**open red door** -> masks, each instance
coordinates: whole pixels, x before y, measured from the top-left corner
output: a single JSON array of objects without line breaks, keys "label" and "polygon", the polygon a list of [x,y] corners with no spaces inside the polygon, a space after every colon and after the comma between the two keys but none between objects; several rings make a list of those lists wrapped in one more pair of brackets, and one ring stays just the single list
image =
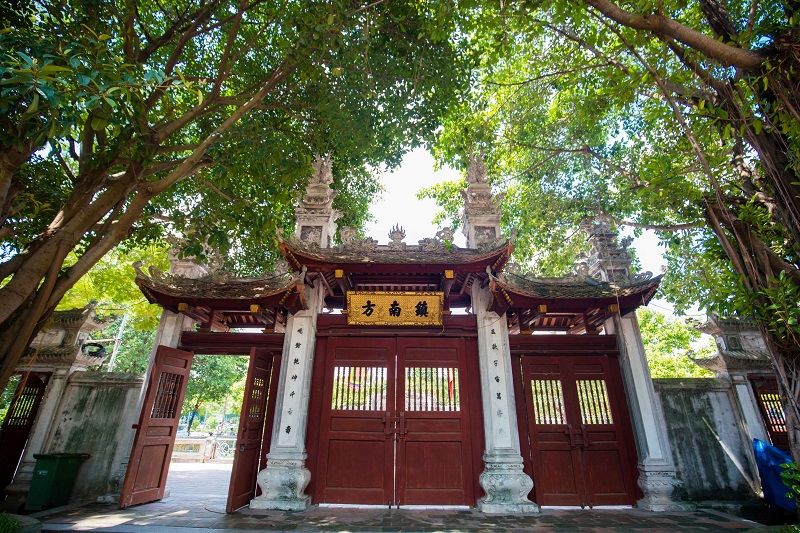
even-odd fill
[{"label": "open red door", "polygon": [[273,370],[273,353],[269,350],[253,348],[251,352],[244,396],[240,419],[226,510],[230,513],[248,504],[255,495],[257,476],[265,422],[270,426],[272,425],[266,420],[270,411],[267,406],[275,402],[270,402],[271,383],[277,380],[277,370]]},{"label": "open red door", "polygon": [[137,429],[120,497],[120,509],[161,499],[164,495],[168,470],[194,353],[163,346],[158,346],[138,424],[133,428]]},{"label": "open red door", "polygon": [[49,374],[35,373],[26,373],[22,375],[13,397],[12,401],[0,428],[0,441],[3,451],[0,455],[0,491],[12,482],[17,468],[24,451],[49,379]]}]

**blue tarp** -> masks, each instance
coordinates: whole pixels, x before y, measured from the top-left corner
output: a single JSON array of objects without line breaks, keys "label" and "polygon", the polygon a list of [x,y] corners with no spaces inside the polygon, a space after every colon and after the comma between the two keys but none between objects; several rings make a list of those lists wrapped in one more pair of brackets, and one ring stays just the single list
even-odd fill
[{"label": "blue tarp", "polygon": [[764,498],[769,504],[774,505],[792,513],[796,513],[797,505],[795,501],[789,499],[785,496],[789,490],[783,482],[780,475],[783,470],[780,465],[793,462],[792,457],[787,453],[759,439],[753,439],[753,445],[756,462],[761,481]]}]

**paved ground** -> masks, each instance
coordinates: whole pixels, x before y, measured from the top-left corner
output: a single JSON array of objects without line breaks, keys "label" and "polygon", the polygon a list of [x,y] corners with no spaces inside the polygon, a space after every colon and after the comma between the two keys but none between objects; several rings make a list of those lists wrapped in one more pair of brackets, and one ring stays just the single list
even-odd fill
[{"label": "paved ground", "polygon": [[313,507],[302,513],[269,512],[244,510],[232,515],[224,514],[224,508],[231,465],[183,464],[172,465],[168,482],[169,496],[162,501],[138,506],[122,511],[109,504],[92,504],[42,518],[45,531],[98,530],[116,533],[132,532],[149,533],[207,533],[219,531],[343,531],[362,532],[373,531],[466,532],[491,531],[496,533],[539,531],[576,531],[599,532],[619,531],[676,532],[707,532],[725,530],[749,530],[759,525],[717,511],[704,511],[693,513],[649,513],[633,509],[580,510],[576,509],[545,509],[541,514],[522,516],[487,516],[472,510],[402,510],[330,508]]}]

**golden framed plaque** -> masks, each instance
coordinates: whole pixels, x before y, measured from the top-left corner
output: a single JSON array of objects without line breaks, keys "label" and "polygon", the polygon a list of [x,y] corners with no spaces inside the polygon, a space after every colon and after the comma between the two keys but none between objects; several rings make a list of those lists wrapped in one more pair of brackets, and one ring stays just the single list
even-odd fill
[{"label": "golden framed plaque", "polygon": [[441,326],[444,292],[402,292],[380,291],[347,291],[347,325],[406,326]]}]

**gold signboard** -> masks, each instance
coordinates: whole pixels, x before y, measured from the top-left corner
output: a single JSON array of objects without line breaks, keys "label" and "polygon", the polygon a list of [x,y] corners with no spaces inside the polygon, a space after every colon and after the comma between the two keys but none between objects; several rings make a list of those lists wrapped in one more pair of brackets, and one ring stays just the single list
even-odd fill
[{"label": "gold signboard", "polygon": [[443,292],[396,292],[374,291],[347,291],[347,321],[349,325],[441,326],[442,324]]}]

